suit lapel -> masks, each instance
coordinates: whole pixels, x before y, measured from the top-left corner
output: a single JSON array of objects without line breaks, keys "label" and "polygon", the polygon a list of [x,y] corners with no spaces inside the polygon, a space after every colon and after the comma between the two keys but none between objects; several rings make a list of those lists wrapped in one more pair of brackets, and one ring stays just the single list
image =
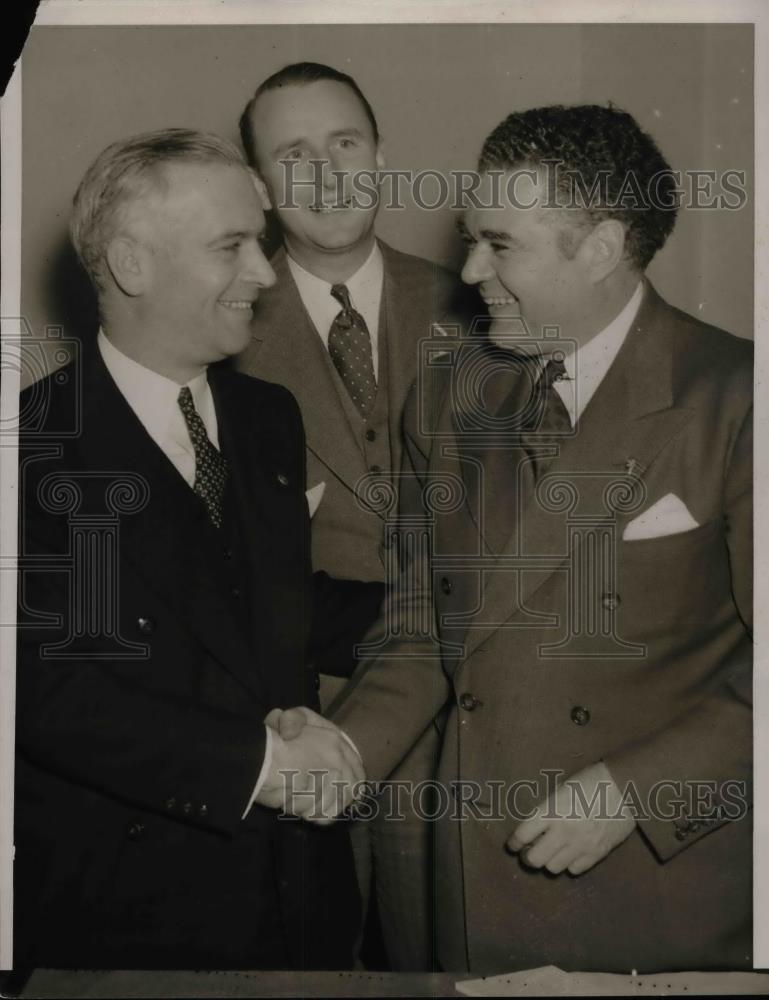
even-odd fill
[{"label": "suit lapel", "polygon": [[[527,487],[524,472],[518,508],[510,510],[501,489],[485,503],[486,519],[479,518],[485,542],[494,555],[511,561],[522,557],[535,571],[520,573],[515,606],[508,573],[489,573],[484,597],[484,619],[503,622],[570,558],[569,545],[579,544],[580,530],[569,533],[569,525],[615,522],[618,539],[625,523],[643,507],[646,475],[660,451],[676,436],[691,417],[691,411],[675,405],[674,391],[673,346],[668,338],[665,320],[668,308],[647,282],[641,309],[614,363],[584,411],[573,436],[564,439],[535,492]],[[469,630],[467,640],[468,653],[483,637],[483,630]],[[512,501],[512,488],[506,487]]]},{"label": "suit lapel", "polygon": [[339,394],[338,379],[327,353],[304,307],[287,263],[285,249],[280,249],[271,262],[278,278],[276,288],[266,293],[257,301],[253,335],[258,376],[285,386],[296,398],[302,411],[308,449],[351,490],[366,470],[363,454],[354,434]]},{"label": "suit lapel", "polygon": [[123,472],[140,477],[146,483],[148,498],[142,509],[120,517],[120,555],[146,582],[149,589],[159,594],[216,660],[243,682],[253,693],[263,693],[252,655],[241,628],[223,597],[225,585],[217,573],[222,557],[216,533],[201,502],[146,431],[117,388],[96,351],[85,374],[84,433],[78,445],[88,474],[101,472],[118,480]]},{"label": "suit lapel", "polygon": [[432,313],[432,297],[424,287],[413,287],[413,277],[398,255],[386,244],[378,240],[384,263],[383,312],[387,339],[388,377],[388,414],[393,470],[399,471],[402,458],[402,417],[408,393],[417,373],[419,340],[430,336],[432,323],[436,318]]}]

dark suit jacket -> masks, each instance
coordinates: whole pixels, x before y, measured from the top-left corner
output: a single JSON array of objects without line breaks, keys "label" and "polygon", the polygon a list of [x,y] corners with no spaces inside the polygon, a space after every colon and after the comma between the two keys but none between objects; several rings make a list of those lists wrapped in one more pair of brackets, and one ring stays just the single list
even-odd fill
[{"label": "dark suit jacket", "polygon": [[[256,806],[241,820],[264,760],[264,715],[274,706],[317,705],[316,677],[305,661],[312,599],[302,426],[298,408],[286,390],[224,371],[209,372],[222,448],[230,465],[233,549],[209,522],[205,508],[143,428],[94,351],[22,395],[22,510],[17,725],[16,857],[16,965],[140,968],[338,967],[348,965],[359,911],[347,833],[342,825],[319,830]],[[84,557],[84,571],[71,576],[74,557]]]},{"label": "dark suit jacket", "polygon": [[[406,413],[410,457],[426,483],[445,482],[458,497],[433,515],[433,583],[443,649],[442,661],[431,657],[428,640],[391,648],[423,656],[363,663],[334,719],[355,739],[370,777],[384,776],[448,698],[450,708],[439,769],[440,780],[478,782],[475,811],[438,823],[438,946],[443,967],[486,972],[552,963],[567,969],[629,971],[751,967],[751,827],[749,816],[751,761],[751,446],[752,346],[666,305],[648,285],[638,317],[614,363],[534,494],[516,487],[516,448],[499,462],[499,440],[474,434],[464,398],[456,393],[464,359],[443,380],[443,402],[419,411],[438,414],[432,429],[419,425],[416,403]],[[548,793],[546,771],[568,775],[603,759],[622,790],[628,786],[651,815],[606,859],[581,877],[551,876],[527,869],[503,848],[515,822]],[[684,502],[699,526],[677,534],[625,542],[622,531],[631,519],[671,492]],[[697,782],[712,782],[717,793],[701,809],[691,799]],[[503,804],[496,810],[492,780],[501,782]],[[490,393],[488,417],[499,403]]]}]

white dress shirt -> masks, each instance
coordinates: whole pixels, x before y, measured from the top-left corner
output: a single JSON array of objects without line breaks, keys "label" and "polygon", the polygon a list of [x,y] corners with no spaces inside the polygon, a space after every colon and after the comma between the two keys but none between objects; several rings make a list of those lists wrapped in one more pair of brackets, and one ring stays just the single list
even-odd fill
[{"label": "white dress shirt", "polygon": [[[191,487],[195,482],[195,457],[193,445],[178,400],[181,385],[147,368],[123,354],[109,339],[101,329],[96,339],[103,361],[119,390],[150,436]],[[204,424],[209,438],[215,447],[219,448],[218,427],[214,403],[205,371],[188,383],[196,409]]]},{"label": "white dress shirt", "polygon": [[[195,476],[195,455],[191,439],[177,399],[182,386],[132,360],[116,348],[101,329],[96,339],[103,361],[119,390],[150,436],[192,488]],[[207,378],[207,372],[203,372],[188,383],[196,409],[204,424],[209,438],[215,447],[219,448],[218,427],[213,398]],[[266,737],[265,754],[255,788],[242,817],[247,815],[263,784],[271,763],[273,737],[271,728],[265,724]]]},{"label": "white dress shirt", "polygon": [[[611,366],[627,336],[638,312],[643,295],[643,286],[641,282],[621,312],[599,333],[575,351],[565,352],[564,363],[566,378],[554,381],[553,386],[559,394],[569,414],[572,426],[576,423]],[[548,356],[543,354],[543,364],[549,360]]]},{"label": "white dress shirt", "polygon": [[[371,338],[372,358],[375,379],[378,379],[378,345],[379,319],[384,277],[384,263],[379,245],[375,242],[369,257],[353,275],[344,283],[348,290],[352,306],[364,318]],[[341,309],[339,301],[332,296],[330,283],[310,273],[287,254],[287,262],[303,303],[324,345],[328,350],[328,338],[331,325]]]}]

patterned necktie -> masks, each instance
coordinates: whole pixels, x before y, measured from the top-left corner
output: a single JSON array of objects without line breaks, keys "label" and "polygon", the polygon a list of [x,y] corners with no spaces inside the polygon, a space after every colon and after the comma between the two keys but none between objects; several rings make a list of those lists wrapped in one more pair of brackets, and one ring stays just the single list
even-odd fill
[{"label": "patterned necktie", "polygon": [[190,387],[184,386],[179,392],[178,403],[184,418],[192,443],[195,455],[195,475],[193,489],[205,503],[211,520],[215,527],[221,528],[222,520],[222,501],[227,481],[228,471],[227,461],[210,441],[203,422],[195,407]]},{"label": "patterned necktie", "polygon": [[376,395],[376,381],[374,375],[371,340],[364,318],[352,307],[348,290],[345,285],[332,285],[331,294],[341,304],[342,309],[335,318],[330,328],[328,340],[329,353],[347,391],[362,417],[366,418],[373,408]]}]

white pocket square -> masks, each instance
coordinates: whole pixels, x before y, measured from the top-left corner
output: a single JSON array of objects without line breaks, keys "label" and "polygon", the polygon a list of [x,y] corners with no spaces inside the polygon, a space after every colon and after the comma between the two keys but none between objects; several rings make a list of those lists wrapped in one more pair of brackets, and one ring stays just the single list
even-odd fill
[{"label": "white pocket square", "polygon": [[626,525],[622,538],[626,541],[640,540],[676,534],[691,530],[699,526],[682,500],[673,493],[669,493],[660,499]]},{"label": "white pocket square", "polygon": [[322,481],[306,491],[306,498],[308,506],[310,519],[314,516],[321,502],[325,490],[326,482]]}]

